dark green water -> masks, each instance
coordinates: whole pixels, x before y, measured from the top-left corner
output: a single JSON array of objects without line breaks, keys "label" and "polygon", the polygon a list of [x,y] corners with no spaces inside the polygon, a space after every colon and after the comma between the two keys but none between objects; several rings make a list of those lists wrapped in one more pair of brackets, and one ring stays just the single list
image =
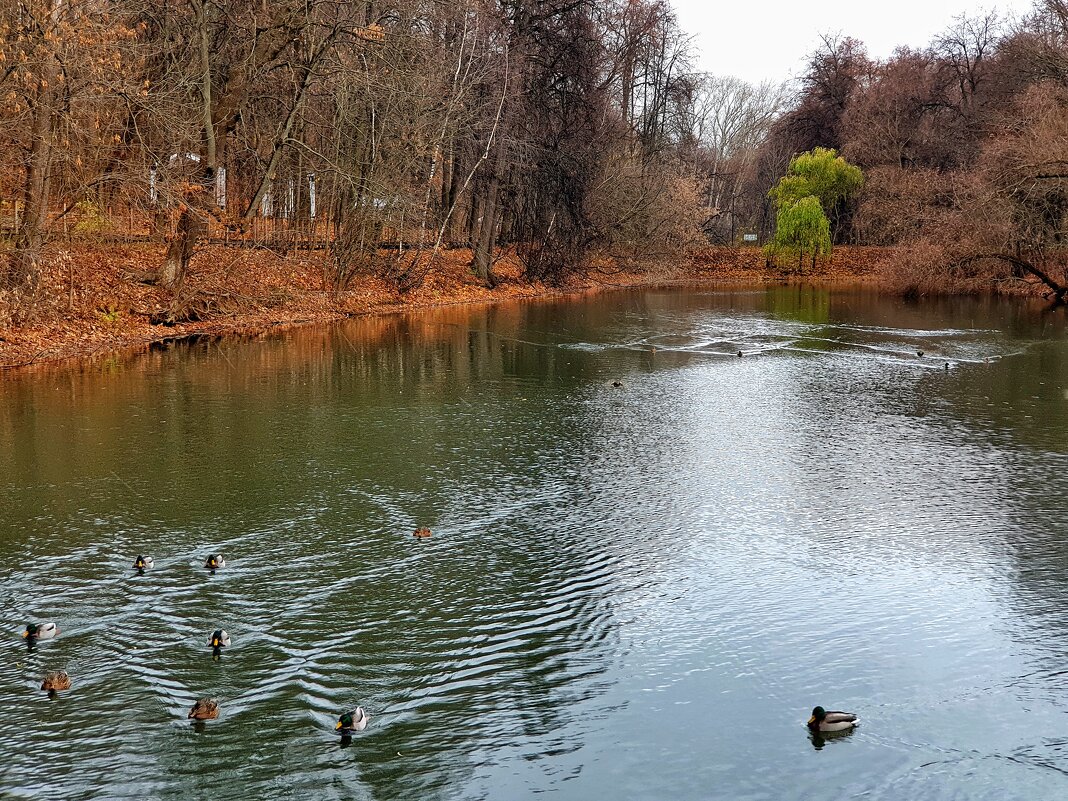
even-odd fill
[{"label": "dark green water", "polygon": [[[0,797],[45,799],[120,798],[524,799],[545,791],[556,799],[991,799],[1050,799],[1068,796],[1068,353],[1064,314],[1008,301],[957,300],[911,304],[869,293],[782,287],[763,292],[632,291],[581,301],[428,312],[246,341],[204,343],[0,379],[0,722]],[[864,725],[848,737],[813,743],[803,725],[813,704],[859,712]],[[338,713],[360,703],[372,716],[370,727],[342,748],[332,729]],[[27,620],[56,620],[63,634],[28,651],[18,633]],[[218,696],[222,715],[197,729],[184,718],[193,699]],[[74,687],[53,701],[37,688],[46,669],[69,671]],[[234,643],[216,663],[205,641],[221,625]],[[155,556],[155,568],[140,577],[130,567],[138,552]],[[200,566],[216,550],[228,565],[212,576]],[[410,534],[420,524],[435,532],[422,542]]]}]

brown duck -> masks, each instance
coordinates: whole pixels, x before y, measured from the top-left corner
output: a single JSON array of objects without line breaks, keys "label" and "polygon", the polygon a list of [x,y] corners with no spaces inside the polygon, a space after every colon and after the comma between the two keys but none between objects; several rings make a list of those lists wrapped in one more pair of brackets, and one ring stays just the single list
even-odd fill
[{"label": "brown duck", "polygon": [[47,691],[51,695],[58,691],[62,691],[69,690],[71,686],[71,680],[69,675],[64,671],[51,671],[45,675],[40,689]]},{"label": "brown duck", "polygon": [[217,699],[209,698],[203,698],[196,701],[187,715],[188,719],[201,720],[217,719],[219,712],[219,704]]}]

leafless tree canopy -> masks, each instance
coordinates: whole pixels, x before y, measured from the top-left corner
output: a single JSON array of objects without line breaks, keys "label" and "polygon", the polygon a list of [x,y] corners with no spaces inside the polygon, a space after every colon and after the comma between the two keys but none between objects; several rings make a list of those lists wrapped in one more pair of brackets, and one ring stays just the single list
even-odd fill
[{"label": "leafless tree canopy", "polygon": [[1029,280],[1039,273],[1058,292],[1068,204],[1068,155],[1063,122],[1068,101],[1068,7],[1063,0],[1042,0],[1022,19],[1006,20],[991,14],[961,18],[921,50],[900,50],[884,62],[872,61],[859,41],[826,35],[795,86],[754,85],[696,70],[690,44],[666,0],[365,0],[176,0],[11,0],[0,5],[0,309],[6,319],[31,314],[51,241],[61,234],[155,238],[168,244],[154,279],[179,293],[191,258],[205,236],[284,248],[303,243],[329,252],[328,284],[339,291],[358,273],[374,273],[404,289],[419,285],[446,246],[470,247],[473,272],[492,286],[495,262],[504,248],[519,254],[531,278],[556,282],[608,255],[625,258],[772,232],[767,193],[795,154],[817,147],[835,148],[864,169],[870,180],[858,201],[834,210],[833,229],[838,241],[909,244],[947,264],[966,264],[1004,280]]},{"label": "leafless tree canopy", "polygon": [[421,282],[442,249],[455,244],[472,248],[474,271],[492,285],[494,261],[503,246],[518,251],[531,277],[555,281],[586,267],[595,254],[686,246],[698,234],[702,208],[720,210],[782,98],[771,88],[724,82],[694,72],[688,41],[666,0],[400,0],[353,3],[340,0],[181,0],[168,4],[137,0],[15,0],[0,7],[0,218],[9,245],[0,264],[0,290],[12,304],[32,303],[50,240],[61,233],[158,237],[169,244],[155,280],[179,290],[198,242],[209,236],[281,246],[301,240],[330,248],[332,286],[341,290],[356,273],[373,272],[408,288]]}]

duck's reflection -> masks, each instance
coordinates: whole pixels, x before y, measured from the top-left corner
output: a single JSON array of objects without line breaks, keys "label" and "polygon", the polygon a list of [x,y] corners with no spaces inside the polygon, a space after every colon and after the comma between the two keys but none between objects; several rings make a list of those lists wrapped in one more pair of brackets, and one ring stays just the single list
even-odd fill
[{"label": "duck's reflection", "polygon": [[855,729],[838,732],[822,732],[809,730],[809,740],[815,750],[820,751],[829,743],[846,740],[855,734]]}]

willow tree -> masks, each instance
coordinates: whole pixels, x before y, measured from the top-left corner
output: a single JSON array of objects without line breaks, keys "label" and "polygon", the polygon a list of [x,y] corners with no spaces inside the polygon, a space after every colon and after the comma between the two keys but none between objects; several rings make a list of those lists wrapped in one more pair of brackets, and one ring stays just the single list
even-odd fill
[{"label": "willow tree", "polygon": [[831,218],[839,216],[841,206],[861,188],[864,180],[862,171],[837,154],[834,149],[816,148],[792,158],[786,173],[769,193],[777,208],[775,237],[767,247],[768,256],[796,255],[801,269],[805,252],[809,254],[814,266],[817,257],[829,255],[831,248]]},{"label": "willow tree", "polygon": [[818,198],[825,213],[830,215],[837,204],[851,197],[862,187],[864,179],[860,168],[848,162],[833,149],[817,147],[810,151],[802,153],[791,159],[784,181],[794,179],[791,185],[792,191],[803,191],[803,196],[813,195]]},{"label": "willow tree", "polygon": [[775,237],[766,248],[770,256],[795,255],[798,260],[798,270],[802,270],[805,254],[809,256],[814,267],[817,257],[830,255],[831,249],[830,227],[828,219],[817,197],[810,195],[791,203],[780,205],[777,213]]}]

